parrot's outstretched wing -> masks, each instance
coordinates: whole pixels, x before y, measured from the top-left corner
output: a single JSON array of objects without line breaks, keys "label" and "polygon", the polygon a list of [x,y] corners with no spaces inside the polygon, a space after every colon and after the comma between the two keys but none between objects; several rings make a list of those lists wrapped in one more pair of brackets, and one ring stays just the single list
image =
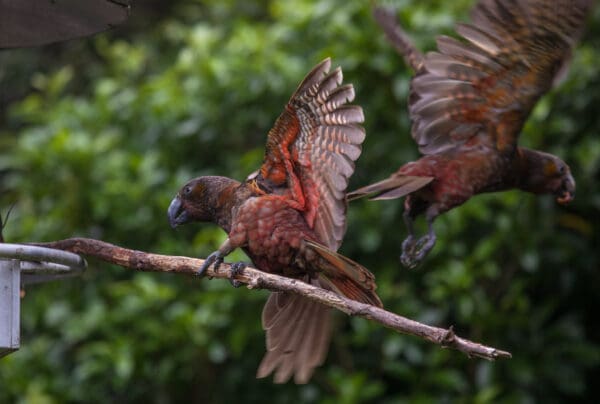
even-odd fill
[{"label": "parrot's outstretched wing", "polygon": [[330,72],[331,60],[326,58],[307,75],[293,95],[268,135],[265,157],[259,172],[253,180],[262,188],[275,193],[286,193],[303,213],[309,225],[314,229],[322,243],[332,250],[337,250],[345,233],[346,223],[346,206],[345,195],[349,177],[354,173],[354,163],[361,153],[361,145],[366,135],[361,124],[364,120],[362,109],[358,106],[349,104],[354,98],[354,90],[351,84],[342,85],[342,72],[339,67]]},{"label": "parrot's outstretched wing", "polygon": [[412,135],[423,154],[435,154],[465,144],[478,135],[477,141],[495,147],[500,151],[514,150],[522,126],[538,99],[550,89],[557,78],[564,72],[574,44],[580,35],[586,15],[592,4],[592,0],[481,0],[472,11],[472,24],[458,24],[456,31],[467,41],[441,36],[437,39],[438,52],[427,53],[422,68],[412,81],[409,111],[413,123]]}]

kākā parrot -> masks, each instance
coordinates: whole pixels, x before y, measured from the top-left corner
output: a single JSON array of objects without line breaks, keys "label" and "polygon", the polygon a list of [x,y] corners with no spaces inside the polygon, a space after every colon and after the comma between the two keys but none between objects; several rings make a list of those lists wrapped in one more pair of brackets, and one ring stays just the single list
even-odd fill
[{"label": "k\u0101k\u0101 parrot", "polygon": [[[193,179],[183,186],[171,203],[167,213],[172,227],[194,221],[214,222],[227,232],[228,238],[207,260],[200,273],[213,264],[218,265],[234,248],[242,248],[258,269],[304,280],[358,301],[381,307],[382,303],[376,294],[374,277],[366,268],[336,252],[342,241],[346,226],[346,190],[349,178],[353,173],[355,160],[359,157],[365,133],[361,123],[365,120],[360,106],[348,104],[355,98],[352,84],[342,85],[342,72],[339,67],[330,72],[331,60],[326,59],[314,68],[301,83],[268,134],[266,150],[261,168],[242,182],[220,176],[206,176]],[[296,383],[306,383],[316,367],[324,361],[331,336],[331,313],[329,308],[298,295],[284,292],[273,292],[269,297],[262,314],[262,323],[266,333],[267,352],[258,369],[257,377],[264,377],[274,372],[274,382],[283,383],[293,376]]]},{"label": "k\u0101k\u0101 parrot", "polygon": [[[580,35],[586,16],[592,5],[592,0],[480,0],[471,12],[472,24],[457,24],[456,31],[463,37],[463,41],[444,36],[437,37],[437,51],[422,55],[413,45],[397,23],[392,11],[379,8],[375,10],[375,16],[386,34],[416,73],[412,79],[408,104],[412,127],[412,136],[424,157],[404,165],[388,178],[352,192],[348,196],[350,200],[369,195],[375,200],[395,199],[405,196],[403,217],[409,234],[402,245],[401,263],[410,268],[415,267],[434,246],[436,238],[432,223],[437,216],[463,203],[478,193],[517,189],[538,194],[554,194],[559,203],[564,204],[574,199],[575,183],[567,164],[555,155],[517,146],[520,132],[534,105],[566,71],[572,48]],[[414,236],[413,223],[417,216],[424,213],[428,226],[428,233],[419,239]]]}]

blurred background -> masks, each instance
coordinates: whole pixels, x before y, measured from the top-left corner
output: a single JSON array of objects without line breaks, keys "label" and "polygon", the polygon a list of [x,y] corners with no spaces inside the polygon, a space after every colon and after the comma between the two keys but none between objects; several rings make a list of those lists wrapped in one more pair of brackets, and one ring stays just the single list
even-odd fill
[{"label": "blurred background", "polygon": [[[275,385],[268,379],[255,380],[255,372],[265,349],[259,316],[268,292],[232,288],[228,282],[131,271],[92,260],[81,278],[28,287],[22,303],[22,349],[0,360],[0,403],[133,402],[263,403],[448,402],[480,403],[593,402],[600,398],[600,326],[598,319],[600,276],[600,7],[595,7],[566,79],[537,105],[523,132],[522,144],[555,153],[569,163],[579,186],[574,204],[558,207],[551,196],[537,197],[515,191],[477,197],[435,221],[438,243],[420,268],[408,271],[399,264],[400,245],[405,236],[401,201],[377,202],[357,201],[350,206],[348,232],[341,252],[370,268],[377,276],[380,295],[387,309],[441,328],[453,325],[458,335],[512,352],[513,359],[490,363],[399,334],[362,319],[340,316],[327,360],[308,385]],[[329,55],[343,69],[346,82],[353,83],[366,116],[367,137],[350,189],[382,178],[419,155],[410,136],[406,100],[411,74],[372,20],[368,2],[335,0],[207,1],[135,1],[129,21],[113,30],[90,38],[36,48],[0,51],[0,212],[15,204],[4,233],[7,242],[48,241],[77,236],[92,237],[127,247],[165,254],[205,257],[222,243],[226,234],[214,225],[192,225],[172,230],[165,219],[168,204],[183,182],[197,175],[219,174],[242,179],[261,164],[266,134],[292,92],[311,67]],[[438,1],[397,0],[393,3],[406,30],[422,50],[433,49],[435,34],[452,33],[454,22],[467,20],[472,0]],[[245,258],[237,251],[229,260]]]}]

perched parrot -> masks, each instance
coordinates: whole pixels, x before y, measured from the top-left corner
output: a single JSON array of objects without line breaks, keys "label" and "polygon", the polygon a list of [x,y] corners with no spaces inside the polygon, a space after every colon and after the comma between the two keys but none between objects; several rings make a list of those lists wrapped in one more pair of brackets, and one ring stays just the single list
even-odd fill
[{"label": "perched parrot", "polygon": [[[403,217],[409,234],[402,245],[401,263],[410,268],[415,267],[434,246],[436,238],[432,223],[437,216],[463,203],[478,193],[517,189],[538,194],[553,194],[562,205],[574,199],[575,183],[567,164],[555,155],[517,146],[522,127],[535,104],[566,71],[572,48],[580,35],[586,16],[592,5],[592,0],[481,0],[471,11],[472,24],[459,24],[456,29],[463,41],[444,36],[437,37],[438,51],[422,55],[413,45],[397,23],[392,11],[378,8],[374,14],[388,37],[416,73],[412,79],[409,100],[409,112],[412,124],[412,136],[423,155],[419,160],[405,164],[388,178],[352,192],[347,196],[350,200],[369,195],[376,201],[405,197]],[[419,239],[414,236],[413,223],[417,216],[424,213],[428,226],[428,233]]]},{"label": "perched parrot", "polygon": [[[338,67],[330,73],[331,60],[326,59],[314,68],[301,83],[268,134],[263,164],[259,170],[242,182],[220,176],[206,176],[193,179],[183,186],[169,206],[168,217],[172,227],[194,221],[210,221],[227,231],[228,237],[218,250],[210,255],[199,272],[203,273],[212,264],[219,265],[225,256],[238,247],[243,249],[258,269],[304,280],[358,301],[381,307],[382,303],[376,294],[374,277],[366,268],[336,252],[342,241],[346,226],[346,190],[349,178],[353,173],[355,160],[359,157],[365,133],[361,124],[364,119],[362,109],[355,105],[347,105],[355,98],[352,84],[342,85],[342,70]],[[258,369],[257,377],[264,377],[275,371],[274,382],[283,383],[293,376],[296,383],[306,383],[316,367],[324,361],[331,336],[331,314],[329,308],[298,295],[282,292],[275,292],[270,295],[262,314],[262,323],[266,333],[267,352]]]}]

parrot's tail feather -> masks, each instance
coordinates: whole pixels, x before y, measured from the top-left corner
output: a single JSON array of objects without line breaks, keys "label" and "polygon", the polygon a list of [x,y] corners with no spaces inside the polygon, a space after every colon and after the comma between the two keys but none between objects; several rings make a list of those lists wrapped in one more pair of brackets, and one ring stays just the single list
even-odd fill
[{"label": "parrot's tail feather", "polygon": [[396,199],[405,196],[422,188],[429,184],[435,177],[416,176],[396,175],[381,181],[365,186],[347,194],[347,199],[350,201],[364,197],[372,194],[376,194],[368,198],[371,200],[381,200]]},{"label": "parrot's tail feather", "polygon": [[[266,334],[266,345],[267,351],[257,371],[257,377],[262,378],[274,374],[274,383],[286,383],[292,376],[297,384],[307,383],[316,368],[325,360],[331,336],[331,312],[330,308],[299,295],[285,292],[273,292],[269,297],[262,314],[262,324]],[[310,283],[360,302],[381,307],[382,303],[375,291],[376,286],[373,274],[357,263],[315,242],[305,240],[304,248],[309,252],[316,254],[320,276],[311,278],[307,276],[303,279]]]},{"label": "parrot's tail feather", "polygon": [[356,283],[347,278],[333,278],[321,277],[321,282],[326,289],[331,289],[336,293],[352,300],[378,307],[384,307],[381,301],[374,291],[366,290]]},{"label": "parrot's tail feather", "polygon": [[[300,384],[307,383],[313,373],[315,368],[322,364],[328,351],[331,334],[331,309],[325,306],[299,295],[285,292],[273,292],[269,297],[262,314],[262,324],[266,334],[266,345],[267,351],[257,371],[257,377],[262,378],[274,373],[274,383],[286,383],[293,375],[295,383]],[[319,286],[319,279],[306,280],[311,283]]]},{"label": "parrot's tail feather", "polygon": [[368,270],[359,264],[342,255],[335,252],[317,243],[306,240],[306,248],[318,254],[322,259],[318,266],[322,275],[319,279],[322,285],[327,289],[331,289],[342,295],[354,300],[379,307],[383,306],[381,301],[375,292],[376,287],[374,275]]}]

